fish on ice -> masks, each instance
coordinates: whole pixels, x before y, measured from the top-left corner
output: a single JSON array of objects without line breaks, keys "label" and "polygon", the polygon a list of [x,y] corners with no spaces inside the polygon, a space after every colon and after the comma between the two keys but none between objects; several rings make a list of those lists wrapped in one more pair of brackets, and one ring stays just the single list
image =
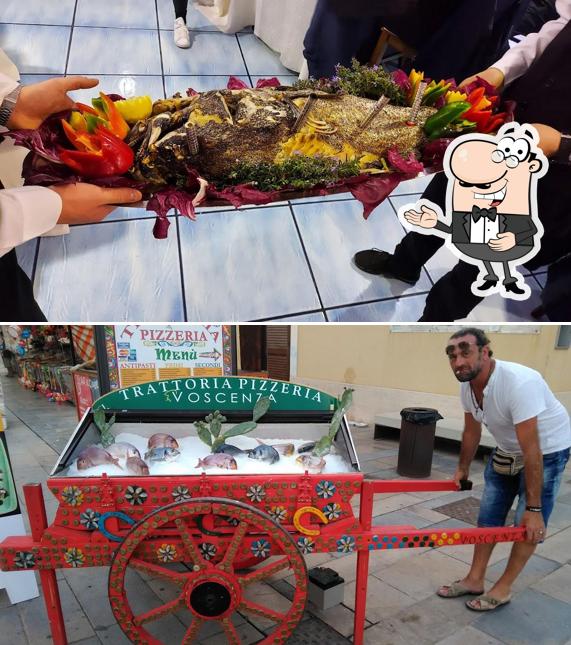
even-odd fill
[{"label": "fish on ice", "polygon": [[278,451],[274,447],[264,444],[258,446],[254,449],[249,451],[248,456],[249,458],[264,461],[270,464],[276,463],[280,458]]},{"label": "fish on ice", "polygon": [[307,454],[297,457],[296,462],[302,466],[307,470],[311,472],[317,473],[321,473],[326,465],[326,461],[321,457],[320,457]]},{"label": "fish on ice", "polygon": [[160,447],[165,447],[178,449],[179,445],[175,438],[168,434],[161,433],[157,433],[148,438],[148,448],[150,449]]},{"label": "fish on ice", "polygon": [[169,447],[155,447],[150,450],[146,452],[144,458],[149,461],[154,462],[158,462],[163,461],[168,462],[176,460],[180,455],[180,451],[175,448]]},{"label": "fish on ice", "polygon": [[123,459],[128,459],[132,457],[140,458],[141,456],[138,449],[130,443],[126,442],[116,442],[107,447],[107,452],[116,458]]},{"label": "fish on ice", "polygon": [[126,463],[126,467],[129,472],[135,475],[140,475],[144,476],[149,475],[149,466],[139,457],[133,456],[127,458]]},{"label": "fish on ice", "polygon": [[109,464],[114,465],[120,468],[117,458],[115,458],[106,450],[100,447],[91,444],[80,452],[77,458],[77,470],[83,470],[100,465]]},{"label": "fish on ice", "polygon": [[230,455],[219,453],[211,454],[203,458],[199,458],[195,468],[201,468],[205,469],[214,467],[235,470],[237,469],[237,464],[235,459]]}]

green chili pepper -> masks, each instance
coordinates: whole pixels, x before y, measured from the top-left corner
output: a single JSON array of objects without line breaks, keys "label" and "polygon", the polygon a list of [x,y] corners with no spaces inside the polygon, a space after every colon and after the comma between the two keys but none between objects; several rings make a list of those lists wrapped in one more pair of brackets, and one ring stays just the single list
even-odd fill
[{"label": "green chili pepper", "polygon": [[447,84],[437,86],[425,94],[423,100],[423,104],[430,106],[432,105],[450,89],[451,83],[445,83]]},{"label": "green chili pepper", "polygon": [[439,135],[431,138],[449,137],[453,137],[457,136],[461,134],[465,134],[476,131],[477,125],[475,122],[464,119],[458,122],[449,124],[449,126],[441,130],[436,134]]},{"label": "green chili pepper", "polygon": [[431,139],[438,138],[443,130],[456,119],[471,108],[471,104],[466,101],[459,101],[450,103],[441,108],[438,112],[427,119],[424,125],[424,133]]}]

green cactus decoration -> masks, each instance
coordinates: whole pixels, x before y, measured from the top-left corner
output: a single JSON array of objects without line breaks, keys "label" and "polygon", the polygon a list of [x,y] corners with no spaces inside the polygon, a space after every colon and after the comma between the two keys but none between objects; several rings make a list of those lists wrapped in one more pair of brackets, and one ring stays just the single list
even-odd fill
[{"label": "green cactus decoration", "polygon": [[343,394],[338,400],[338,404],[331,421],[328,433],[319,439],[314,448],[312,454],[320,457],[330,452],[335,437],[339,428],[342,419],[346,412],[352,404],[352,395],[354,390],[350,388],[344,390]]},{"label": "green cactus decoration", "polygon": [[271,402],[268,397],[262,397],[255,405],[253,411],[253,419],[250,421],[243,422],[231,428],[221,435],[222,425],[228,420],[217,410],[206,416],[204,421],[198,421],[194,423],[199,438],[214,451],[223,444],[228,438],[245,434],[250,432],[257,427],[257,421],[268,411]]},{"label": "green cactus decoration", "polygon": [[115,438],[110,429],[115,421],[115,415],[112,416],[108,422],[106,419],[105,410],[101,409],[96,410],[93,415],[95,424],[100,432],[102,448],[106,448],[115,442]]}]

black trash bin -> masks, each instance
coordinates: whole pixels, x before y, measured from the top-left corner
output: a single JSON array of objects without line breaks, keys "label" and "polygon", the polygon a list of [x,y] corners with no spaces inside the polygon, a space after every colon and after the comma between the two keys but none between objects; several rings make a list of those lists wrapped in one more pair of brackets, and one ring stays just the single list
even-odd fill
[{"label": "black trash bin", "polygon": [[430,476],[431,471],[436,422],[443,418],[436,409],[424,408],[406,408],[401,411],[401,425],[397,471],[399,475],[415,478],[425,478]]}]

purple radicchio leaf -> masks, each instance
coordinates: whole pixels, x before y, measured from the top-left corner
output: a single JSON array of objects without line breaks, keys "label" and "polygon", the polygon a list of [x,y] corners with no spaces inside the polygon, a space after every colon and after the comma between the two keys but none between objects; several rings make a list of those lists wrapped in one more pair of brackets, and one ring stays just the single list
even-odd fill
[{"label": "purple radicchio leaf", "polygon": [[282,84],[277,77],[258,79],[256,84],[256,88],[259,89],[267,87],[280,87]]},{"label": "purple radicchio leaf", "polygon": [[411,84],[408,76],[402,69],[397,69],[391,73],[392,79],[398,87],[402,90],[405,95],[411,91]]},{"label": "purple radicchio leaf", "polygon": [[387,153],[387,158],[392,168],[406,175],[414,177],[420,173],[424,168],[423,164],[416,159],[415,155],[411,152],[407,158],[403,157],[396,147],[392,146]]},{"label": "purple radicchio leaf", "polygon": [[485,95],[489,97],[491,96],[495,96],[499,94],[498,90],[492,85],[480,76],[477,76],[475,80],[461,88],[461,91],[468,95],[474,90],[480,87],[485,87]]},{"label": "purple radicchio leaf", "polygon": [[16,145],[22,146],[55,163],[62,163],[59,159],[59,148],[65,145],[67,141],[60,124],[61,119],[69,117],[69,111],[65,111],[52,116],[45,120],[37,129],[33,130],[24,129],[7,132],[5,135],[13,139]]},{"label": "purple radicchio leaf", "polygon": [[242,80],[234,76],[230,76],[227,85],[227,89],[232,90],[249,89],[249,86]]}]

